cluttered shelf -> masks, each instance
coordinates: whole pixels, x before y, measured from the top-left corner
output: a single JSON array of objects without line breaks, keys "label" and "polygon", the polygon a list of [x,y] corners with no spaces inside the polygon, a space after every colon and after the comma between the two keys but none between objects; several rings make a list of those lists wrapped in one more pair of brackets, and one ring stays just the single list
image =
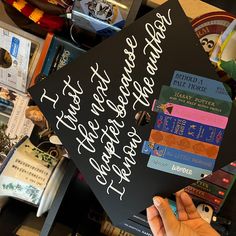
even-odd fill
[{"label": "cluttered shelf", "polygon": [[[45,117],[49,112],[41,112],[33,99],[28,95],[26,90],[48,77],[52,80],[55,72],[68,64],[72,64],[91,49],[133,22],[136,15],[139,19],[157,5],[161,5],[165,1],[149,0],[139,8],[141,1],[129,1],[113,5],[105,1],[101,3],[94,1],[87,3],[76,1],[71,12],[60,12],[60,18],[55,18],[60,26],[61,19],[65,19],[67,24],[71,17],[73,23],[61,33],[49,33],[44,29],[45,40],[41,39],[43,31],[36,33],[40,38],[4,22],[0,22],[1,37],[5,40],[0,41],[1,51],[1,96],[0,101],[2,109],[0,114],[2,142],[1,151],[2,164],[0,168],[1,174],[0,178],[2,202],[2,211],[0,217],[0,230],[4,229],[4,235],[25,235],[34,231],[34,235],[109,235],[118,235],[123,229],[136,235],[152,235],[147,223],[145,211],[132,216],[126,221],[118,224],[119,228],[112,225],[101,204],[97,199],[96,193],[92,192],[83,175],[78,171],[72,161],[68,159],[68,153]],[[231,43],[226,44],[229,40],[229,36],[235,26],[234,21],[234,15],[200,1],[194,0],[188,2],[179,0],[182,6],[191,22],[192,27],[210,60],[214,65],[219,76],[233,100],[236,94],[236,78],[233,60],[236,55]],[[202,206],[207,206],[218,220],[211,220],[211,224],[223,235],[232,235],[236,232],[234,211],[231,205],[236,191],[234,186],[236,165],[234,161],[226,166],[225,160],[217,160],[218,170],[212,175],[191,184],[185,184],[185,191],[191,195],[197,205]],[[145,141],[142,154],[155,155],[155,147]],[[214,163],[208,158],[204,163],[192,165],[205,169],[213,171]],[[39,20],[38,25],[54,27],[45,13],[45,18]],[[212,113],[229,116],[230,110],[226,107],[219,106],[221,110]],[[223,136],[218,129],[219,134],[212,143],[219,145]],[[181,105],[184,101],[173,95],[174,101]],[[57,101],[48,97],[45,92],[43,97],[53,102]],[[6,5],[8,14],[13,6]],[[97,3],[104,11],[98,12]],[[211,107],[200,108],[208,112]],[[167,91],[171,93],[171,88],[164,86]],[[202,137],[201,141],[206,142],[206,137]],[[89,12],[84,11],[89,4]],[[66,6],[58,4],[63,8],[68,10]],[[73,117],[77,111],[74,106]],[[89,21],[86,17],[86,13],[90,16]],[[217,40],[221,36],[224,41]],[[95,227],[86,227],[91,224]],[[110,14],[116,14],[112,18]],[[176,86],[175,92],[179,90]]]}]

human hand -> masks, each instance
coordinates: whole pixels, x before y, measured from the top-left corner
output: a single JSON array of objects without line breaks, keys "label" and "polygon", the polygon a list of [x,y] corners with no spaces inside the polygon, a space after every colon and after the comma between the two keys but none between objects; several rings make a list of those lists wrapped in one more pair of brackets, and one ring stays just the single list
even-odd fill
[{"label": "human hand", "polygon": [[183,191],[176,193],[176,202],[178,213],[178,220],[174,215],[170,206],[167,199],[164,199],[158,196],[153,198],[154,205],[148,208],[147,209],[147,218],[151,229],[154,236],[206,236],[220,236],[206,221],[201,218],[189,195]]}]

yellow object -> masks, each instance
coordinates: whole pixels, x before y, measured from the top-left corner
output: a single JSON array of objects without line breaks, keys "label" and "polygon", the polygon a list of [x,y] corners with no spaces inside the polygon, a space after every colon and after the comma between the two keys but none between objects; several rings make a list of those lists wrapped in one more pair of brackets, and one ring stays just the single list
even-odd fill
[{"label": "yellow object", "polygon": [[17,9],[19,11],[20,11],[24,8],[27,3],[25,0],[17,0],[19,1],[14,1],[13,3],[13,7]]},{"label": "yellow object", "polygon": [[29,18],[36,23],[40,22],[39,21],[42,17],[44,13],[44,12],[36,8],[30,15]]},{"label": "yellow object", "polygon": [[48,2],[54,5],[57,5],[58,4],[57,0],[49,0]]}]

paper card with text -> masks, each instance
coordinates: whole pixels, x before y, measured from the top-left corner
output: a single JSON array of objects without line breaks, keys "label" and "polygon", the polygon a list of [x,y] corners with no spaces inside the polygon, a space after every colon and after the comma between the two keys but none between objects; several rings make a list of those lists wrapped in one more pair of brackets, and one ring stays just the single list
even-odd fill
[{"label": "paper card with text", "polygon": [[[183,71],[213,79],[218,79],[215,72],[192,29],[188,19],[177,1],[172,0],[142,17],[114,36],[106,40],[83,55],[77,60],[61,69],[29,90],[30,93],[67,149],[70,156],[84,176],[87,182],[114,223],[120,223],[134,214],[144,209],[152,204],[152,198],[156,193],[166,196],[190,184],[193,180],[147,167],[148,159],[142,152],[143,142],[149,139],[149,135],[154,126],[156,118],[156,113],[152,112],[152,103],[154,99],[158,98],[162,85],[170,85],[174,70]],[[226,128],[224,140],[217,159],[216,168],[232,161],[235,156],[235,151],[231,149],[232,142]],[[228,125],[232,133],[236,131],[232,130],[233,122],[229,120]],[[235,110],[231,115],[234,121]]]}]

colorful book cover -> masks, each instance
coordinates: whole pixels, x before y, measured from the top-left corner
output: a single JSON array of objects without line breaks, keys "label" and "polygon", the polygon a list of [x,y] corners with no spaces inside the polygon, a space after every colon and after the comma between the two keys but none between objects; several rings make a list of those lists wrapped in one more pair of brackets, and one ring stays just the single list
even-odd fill
[{"label": "colorful book cover", "polygon": [[[68,151],[69,155],[78,167],[108,215],[115,224],[123,222],[134,214],[141,211],[152,204],[152,198],[156,193],[167,196],[192,183],[192,179],[185,176],[180,176],[147,167],[149,159],[142,151],[143,141],[148,140],[156,120],[156,113],[152,111],[152,102],[159,96],[162,85],[170,86],[173,75],[176,70],[207,78],[207,87],[217,80],[217,76],[195,34],[178,1],[168,1],[168,2],[139,19],[116,35],[109,38],[79,57],[78,59],[52,74],[45,80],[30,88],[29,92],[42,111]],[[233,161],[235,154],[232,139],[234,123],[236,112],[233,107],[230,115],[214,168],[217,169]],[[174,170],[187,171],[179,167]],[[217,83],[221,92],[222,84]],[[224,94],[224,98],[231,99]],[[193,170],[200,174],[198,169]]]}]

